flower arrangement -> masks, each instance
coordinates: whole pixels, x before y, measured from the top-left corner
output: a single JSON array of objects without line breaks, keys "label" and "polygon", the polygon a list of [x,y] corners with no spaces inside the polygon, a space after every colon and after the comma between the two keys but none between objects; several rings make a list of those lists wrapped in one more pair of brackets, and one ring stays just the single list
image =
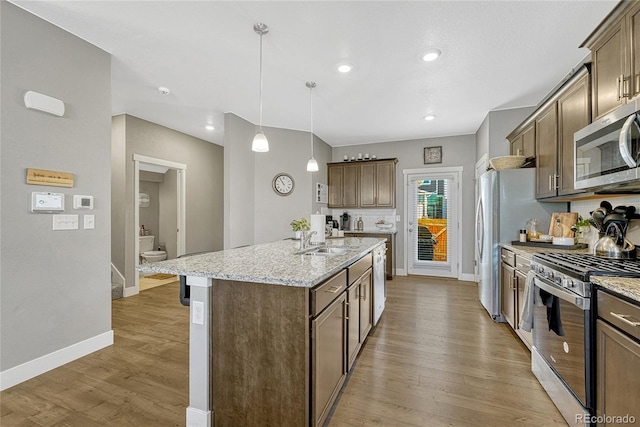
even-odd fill
[{"label": "flower arrangement", "polygon": [[590,224],[589,220],[584,218],[580,215],[578,217],[578,221],[571,228],[571,230],[575,232],[579,232],[582,228],[586,228],[587,230],[590,226]]},{"label": "flower arrangement", "polygon": [[300,219],[291,221],[290,226],[291,226],[293,231],[305,231],[310,230],[310,223],[308,219],[306,218],[302,218]]}]

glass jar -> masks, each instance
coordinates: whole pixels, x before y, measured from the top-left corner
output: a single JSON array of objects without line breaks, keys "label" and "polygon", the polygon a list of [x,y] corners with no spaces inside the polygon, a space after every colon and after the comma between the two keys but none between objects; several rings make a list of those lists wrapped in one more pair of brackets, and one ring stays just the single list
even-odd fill
[{"label": "glass jar", "polygon": [[529,241],[533,240],[534,239],[538,239],[541,233],[540,228],[540,222],[536,219],[530,219],[527,223],[526,229],[527,231],[527,237]]}]

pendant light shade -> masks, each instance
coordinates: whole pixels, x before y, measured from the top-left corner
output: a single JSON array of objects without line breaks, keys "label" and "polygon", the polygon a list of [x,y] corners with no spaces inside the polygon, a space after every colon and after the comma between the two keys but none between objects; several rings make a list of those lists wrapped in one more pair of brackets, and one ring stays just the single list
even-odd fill
[{"label": "pendant light shade", "polygon": [[318,164],[313,155],[314,142],[313,127],[313,119],[312,96],[312,91],[316,86],[316,82],[307,82],[306,85],[309,89],[310,93],[310,137],[311,153],[311,157],[307,164],[307,172],[318,172],[319,168]]},{"label": "pendant light shade", "polygon": [[267,25],[259,22],[254,25],[254,30],[260,37],[260,86],[259,121],[259,130],[253,140],[252,146],[252,150],[256,152],[269,152],[269,144],[267,139],[262,130],[262,100],[263,80],[262,76],[263,72],[263,64],[262,53],[263,55],[262,41],[263,35],[268,33],[269,29]]},{"label": "pendant light shade", "polygon": [[260,130],[255,136],[253,140],[252,147],[252,151],[259,152],[268,152],[269,150],[269,144],[267,139],[263,132]]}]

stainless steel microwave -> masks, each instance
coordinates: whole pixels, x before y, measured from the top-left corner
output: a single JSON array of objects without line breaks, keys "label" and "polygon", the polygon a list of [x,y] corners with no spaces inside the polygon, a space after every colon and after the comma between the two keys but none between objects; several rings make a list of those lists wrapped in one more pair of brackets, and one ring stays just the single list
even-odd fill
[{"label": "stainless steel microwave", "polygon": [[640,177],[638,168],[640,159],[640,97],[622,106],[575,133],[574,138],[574,181],[576,189],[588,189],[596,191],[640,191]]}]

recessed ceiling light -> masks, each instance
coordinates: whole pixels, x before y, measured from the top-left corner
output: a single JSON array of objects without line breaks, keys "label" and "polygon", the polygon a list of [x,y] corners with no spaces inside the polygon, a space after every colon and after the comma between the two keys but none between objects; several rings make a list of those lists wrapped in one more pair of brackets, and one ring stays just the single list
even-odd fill
[{"label": "recessed ceiling light", "polygon": [[208,124],[204,127],[208,130],[211,131],[215,130],[215,127],[213,125],[209,124]]},{"label": "recessed ceiling light", "polygon": [[338,71],[342,73],[346,73],[350,72],[353,68],[353,66],[349,64],[342,64],[338,66]]},{"label": "recessed ceiling light", "polygon": [[158,87],[158,91],[163,95],[167,95],[170,94],[170,90],[168,88],[164,87]]},{"label": "recessed ceiling light", "polygon": [[427,62],[432,61],[436,59],[441,55],[441,51],[437,49],[429,49],[424,55],[422,59]]},{"label": "recessed ceiling light", "polygon": [[431,121],[435,119],[436,117],[435,115],[431,114],[424,116],[424,120],[427,121]]}]

